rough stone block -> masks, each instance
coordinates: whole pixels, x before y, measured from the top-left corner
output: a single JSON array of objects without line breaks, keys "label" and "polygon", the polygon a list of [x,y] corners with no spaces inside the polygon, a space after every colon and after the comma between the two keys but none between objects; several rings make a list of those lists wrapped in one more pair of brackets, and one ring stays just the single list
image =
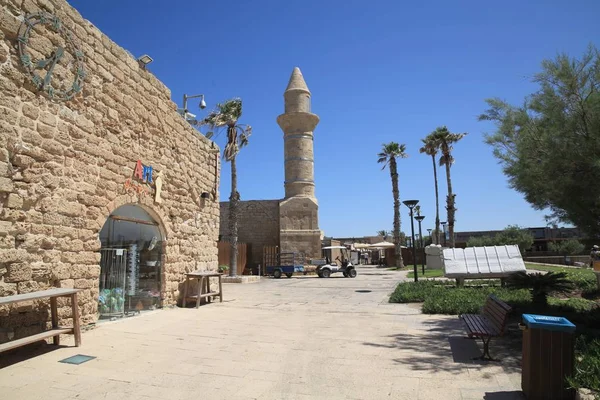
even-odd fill
[{"label": "rough stone block", "polygon": [[10,208],[14,208],[17,209],[22,207],[23,205],[23,198],[19,196],[20,195],[14,193],[10,193],[7,198],[6,205],[6,207]]},{"label": "rough stone block", "polygon": [[7,271],[4,277],[4,281],[8,283],[13,283],[25,281],[32,279],[32,269],[30,265],[26,263],[12,263],[7,266]]},{"label": "rough stone block", "polygon": [[12,179],[4,177],[0,177],[0,192],[9,193],[13,191],[14,189],[14,185]]},{"label": "rough stone block", "polygon": [[66,279],[60,281],[60,288],[74,288],[75,281],[72,279]]},{"label": "rough stone block", "polygon": [[38,291],[40,290],[38,282],[37,282],[29,280],[27,281],[22,281],[17,283],[18,290],[19,294],[29,293],[33,292]]},{"label": "rough stone block", "polygon": [[39,107],[29,103],[24,103],[22,109],[22,111],[23,115],[33,120],[37,119],[40,113]]}]

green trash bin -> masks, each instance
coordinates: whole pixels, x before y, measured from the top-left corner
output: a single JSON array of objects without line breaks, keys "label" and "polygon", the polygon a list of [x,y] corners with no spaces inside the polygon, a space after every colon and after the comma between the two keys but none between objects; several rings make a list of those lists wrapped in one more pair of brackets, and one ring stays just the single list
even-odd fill
[{"label": "green trash bin", "polygon": [[576,391],[567,388],[566,377],[572,375],[574,363],[574,337],[575,325],[563,317],[558,317],[527,314],[523,314],[523,323],[520,327],[523,331],[522,372],[522,389],[527,399],[562,400],[574,400]]}]

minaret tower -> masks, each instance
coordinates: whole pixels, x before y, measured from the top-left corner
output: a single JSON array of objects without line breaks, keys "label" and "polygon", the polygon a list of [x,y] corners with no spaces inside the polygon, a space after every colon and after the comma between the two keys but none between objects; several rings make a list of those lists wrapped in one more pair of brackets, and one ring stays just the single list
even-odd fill
[{"label": "minaret tower", "polygon": [[285,197],[280,203],[280,247],[282,252],[303,252],[308,257],[320,257],[321,253],[320,231],[318,227],[318,205],[315,195],[313,137],[313,132],[319,121],[319,117],[311,112],[311,94],[298,67],[295,66],[284,94],[285,112],[277,117],[277,122],[284,133],[285,191]]},{"label": "minaret tower", "polygon": [[293,71],[284,94],[285,106],[285,113],[278,117],[277,121],[284,133],[285,177],[285,199],[295,196],[302,196],[315,197],[314,184],[314,167],[313,132],[319,121],[319,117],[311,112],[311,95],[298,66]]}]

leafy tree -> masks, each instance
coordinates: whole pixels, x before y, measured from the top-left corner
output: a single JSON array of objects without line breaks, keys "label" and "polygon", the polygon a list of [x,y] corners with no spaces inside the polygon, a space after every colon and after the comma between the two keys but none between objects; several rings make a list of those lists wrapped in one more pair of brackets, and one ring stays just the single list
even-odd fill
[{"label": "leafy tree", "polygon": [[494,155],[498,158],[511,187],[524,195],[526,200],[535,208],[540,210],[549,209],[554,220],[573,223],[591,236],[600,236],[600,164],[599,160],[600,148],[600,52],[591,45],[580,59],[572,59],[566,55],[558,55],[555,59],[542,61],[542,71],[534,76],[533,81],[539,85],[539,90],[526,98],[522,106],[513,106],[497,98],[486,100],[490,108],[478,119],[496,122],[495,133],[486,136],[486,142],[493,147]]},{"label": "leafy tree", "polygon": [[[227,142],[223,152],[223,158],[231,164],[231,193],[229,199],[229,237],[231,245],[229,276],[237,276],[237,261],[238,251],[237,247],[238,237],[238,207],[240,199],[240,195],[237,189],[237,175],[236,158],[241,148],[248,144],[248,139],[252,132],[251,126],[243,124],[239,124],[238,121],[242,114],[242,99],[235,98],[216,105],[216,109],[208,114],[206,118],[198,122],[198,125],[207,125],[213,129],[227,127]],[[210,138],[214,134],[210,131],[206,136]]]},{"label": "leafy tree", "polygon": [[446,126],[438,127],[438,128],[430,134],[432,138],[431,140],[437,145],[441,153],[440,162],[440,166],[445,166],[448,191],[447,198],[447,206],[446,204],[447,213],[448,231],[450,240],[449,244],[451,248],[455,247],[454,227],[455,223],[455,213],[457,210],[455,206],[456,196],[453,192],[452,187],[450,171],[451,166],[454,162],[454,157],[452,156],[453,144],[461,140],[468,133],[451,133]]},{"label": "leafy tree", "polygon": [[546,307],[548,305],[547,300],[548,295],[553,292],[569,292],[573,287],[572,283],[567,278],[566,273],[562,272],[554,273],[556,272],[538,273],[529,274],[524,271],[512,274],[507,280],[507,284],[512,287],[517,288],[529,289],[532,297],[532,302],[537,305]]},{"label": "leafy tree", "polygon": [[406,146],[395,142],[391,142],[382,145],[382,150],[378,155],[378,163],[383,163],[382,171],[389,164],[390,175],[392,182],[392,188],[394,203],[394,236],[396,267],[400,268],[404,267],[401,249],[400,232],[401,223],[400,214],[400,199],[398,181],[397,163],[396,158],[405,158],[409,155],[406,154]]},{"label": "leafy tree", "polygon": [[534,240],[533,236],[529,230],[523,228],[516,225],[510,225],[501,232],[496,235],[495,240],[497,243],[497,245],[518,245],[521,253],[523,254],[526,250],[530,249],[533,244]]},{"label": "leafy tree", "polygon": [[521,252],[522,253],[531,248],[534,241],[533,235],[526,229],[522,228],[517,225],[510,225],[493,237],[489,236],[473,237],[469,238],[467,242],[468,247],[498,246],[505,245],[518,245]]},{"label": "leafy tree", "polygon": [[470,237],[467,241],[467,247],[477,247],[492,246],[496,245],[496,242],[494,237],[486,236],[481,236],[477,237]]},{"label": "leafy tree", "polygon": [[556,252],[560,254],[569,255],[574,255],[582,253],[585,247],[585,245],[575,239],[570,239],[562,241],[550,242],[549,245],[550,250]]},{"label": "leafy tree", "polygon": [[435,226],[433,238],[433,243],[437,244],[441,242],[440,233],[439,203],[438,179],[437,176],[437,172],[436,157],[438,153],[439,149],[438,143],[431,134],[422,139],[423,145],[420,149],[420,153],[423,153],[432,157],[433,172],[434,178],[435,197],[436,205],[436,209]]}]

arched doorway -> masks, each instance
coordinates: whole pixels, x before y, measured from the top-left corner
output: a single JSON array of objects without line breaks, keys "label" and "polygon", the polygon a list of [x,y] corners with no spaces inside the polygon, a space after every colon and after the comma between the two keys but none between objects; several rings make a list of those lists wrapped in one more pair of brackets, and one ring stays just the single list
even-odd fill
[{"label": "arched doorway", "polygon": [[100,274],[98,311],[100,319],[108,319],[136,314],[144,310],[152,310],[160,306],[163,253],[163,236],[158,222],[145,210],[141,207],[136,205],[123,205],[111,213],[100,232],[101,250]]}]

